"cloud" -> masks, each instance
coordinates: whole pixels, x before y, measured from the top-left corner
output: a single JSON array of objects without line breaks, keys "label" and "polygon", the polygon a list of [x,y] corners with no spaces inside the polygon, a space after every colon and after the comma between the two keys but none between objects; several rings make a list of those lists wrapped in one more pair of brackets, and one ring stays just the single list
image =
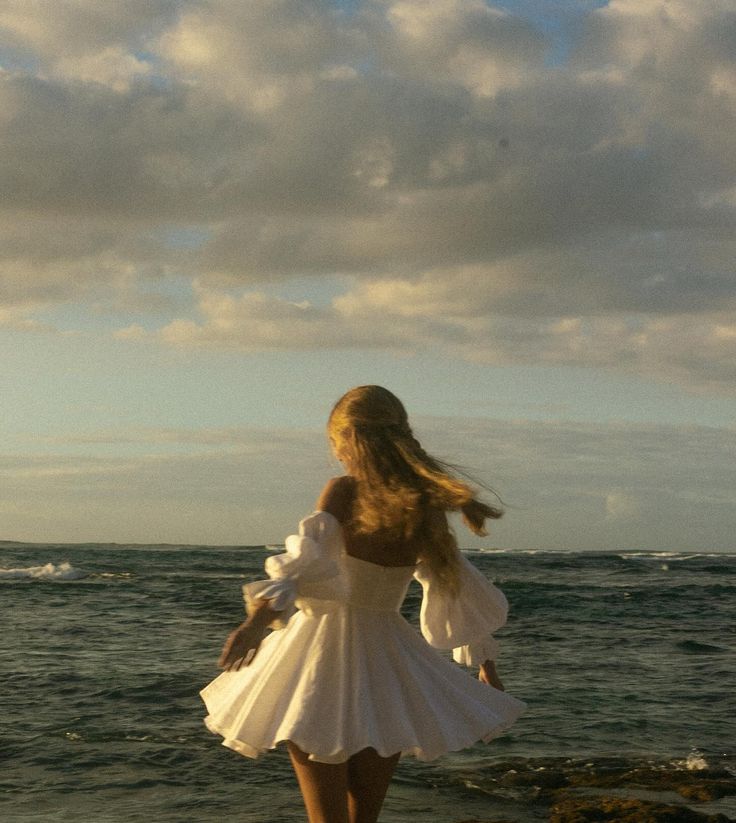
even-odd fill
[{"label": "cloud", "polygon": [[33,304],[24,304],[26,305],[8,306],[0,306],[0,328],[16,331],[52,331],[53,327],[48,324],[43,323],[33,317],[29,316],[37,310],[37,306]]},{"label": "cloud", "polygon": [[[55,0],[43,0],[30,4],[22,0],[5,0],[0,11],[0,27],[7,59],[33,60],[41,69],[44,75],[105,84],[112,80],[111,87],[116,86],[123,78],[148,73],[144,61],[134,54],[144,51],[155,32],[175,19],[180,4],[173,0],[129,0],[124,4],[100,4],[92,0],[77,0],[73,3],[60,3]],[[96,75],[89,72],[95,66],[101,72]],[[124,84],[118,90],[127,90],[128,85]]]},{"label": "cloud", "polygon": [[640,501],[633,496],[622,490],[615,489],[606,494],[605,503],[606,518],[609,520],[635,520],[639,519],[641,512],[641,506]]},{"label": "cloud", "polygon": [[[322,430],[128,428],[62,434],[41,444],[47,454],[0,454],[0,509],[4,514],[4,539],[71,541],[101,540],[250,544],[280,541],[313,506],[321,484],[336,473]],[[732,550],[736,496],[732,472],[736,455],[736,430],[691,426],[607,424],[423,417],[413,420],[415,432],[428,452],[460,465],[498,491],[506,504],[506,516],[493,524],[491,538],[477,539],[457,528],[462,545],[520,548],[595,549],[638,548],[699,551]]]},{"label": "cloud", "polygon": [[255,544],[280,541],[313,506],[320,486],[334,472],[323,433],[269,430],[118,430],[59,436],[46,454],[0,454],[0,509],[3,513],[3,538],[57,543],[94,541]]},{"label": "cloud", "polygon": [[581,549],[642,548],[703,551],[732,550],[733,516],[735,501],[732,466],[736,453],[736,430],[705,427],[619,423],[593,424],[550,421],[459,419],[445,420],[428,418],[415,421],[415,429],[427,450],[463,466],[499,492],[507,505],[506,517],[494,524],[491,537],[494,545],[533,548]]},{"label": "cloud", "polygon": [[[236,297],[224,292],[200,287],[198,306],[203,318],[201,322],[190,320],[177,320],[160,329],[154,336],[166,343],[177,346],[205,346],[233,348],[249,351],[310,348],[356,348],[360,347],[401,348],[407,345],[407,337],[399,331],[384,330],[385,334],[378,336],[376,327],[371,318],[353,318],[331,307],[321,308],[306,302],[298,303],[257,292],[248,292]],[[135,326],[121,331],[117,334],[142,338]]]},{"label": "cloud", "polygon": [[385,19],[389,25],[381,53],[389,67],[402,75],[419,79],[431,76],[434,83],[461,87],[480,99],[493,97],[497,92],[525,83],[531,70],[541,68],[546,50],[544,38],[525,21],[490,6],[482,0],[440,0],[431,4],[416,0],[398,0],[385,5]]},{"label": "cloud", "polygon": [[[564,59],[553,59],[554,39],[525,18],[475,0],[367,0],[353,13],[307,0],[135,2],[114,7],[93,2],[29,4],[13,0],[0,11],[0,27],[8,44],[0,55],[0,181],[6,206],[0,215],[0,299],[7,312],[19,306],[94,305],[120,315],[117,336],[175,344],[245,348],[432,345],[491,362],[535,362],[619,368],[712,391],[736,391],[729,331],[736,323],[736,70],[733,8],[727,0],[616,0],[580,15]],[[159,334],[143,335],[135,307],[166,277],[197,284],[192,313],[161,304],[170,313]],[[328,307],[315,305],[308,283],[340,277],[344,286]],[[284,300],[276,286],[298,277],[306,282],[303,299]],[[178,231],[200,237],[192,246],[171,241]]]},{"label": "cloud", "polygon": [[[728,311],[644,314],[640,312],[560,315],[540,318],[530,314],[495,314],[487,309],[475,283],[487,273],[470,268],[419,280],[362,280],[351,289],[331,299],[326,305],[298,302],[258,291],[234,291],[197,286],[197,317],[176,320],[151,331],[136,323],[116,330],[118,339],[141,343],[155,341],[182,348],[230,349],[249,352],[301,349],[381,349],[407,355],[438,345],[461,359],[497,365],[507,364],[593,367],[645,376],[658,382],[680,384],[692,392],[728,394],[736,390],[736,315]],[[494,275],[496,301],[502,306],[509,287],[502,271]]]},{"label": "cloud", "polygon": [[356,42],[349,26],[340,23],[336,13],[328,4],[315,4],[306,0],[269,0],[245,4],[232,0],[220,0],[214,3],[197,3],[183,9],[176,22],[159,39],[159,52],[173,74],[195,84],[205,86],[256,113],[265,115],[310,94],[321,77],[350,78],[350,72],[335,70],[344,67]]},{"label": "cloud", "polygon": [[241,454],[252,453],[263,455],[279,449],[286,451],[290,446],[298,449],[311,434],[295,430],[269,428],[266,432],[255,427],[239,426],[231,426],[220,428],[130,427],[91,431],[81,434],[58,435],[41,438],[42,442],[54,446],[132,445],[149,447],[154,446],[188,446],[217,447]]}]

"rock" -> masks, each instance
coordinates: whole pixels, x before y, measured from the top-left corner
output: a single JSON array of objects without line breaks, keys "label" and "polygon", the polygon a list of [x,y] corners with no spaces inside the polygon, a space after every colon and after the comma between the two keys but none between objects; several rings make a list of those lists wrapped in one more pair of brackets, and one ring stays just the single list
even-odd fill
[{"label": "rock", "polygon": [[[586,823],[594,821],[609,821],[613,823],[647,823],[657,821],[668,823],[725,823],[731,819],[723,814],[708,814],[697,809],[697,804],[736,794],[736,777],[726,768],[707,764],[701,768],[686,769],[669,762],[654,762],[641,760],[637,763],[626,757],[608,757],[593,761],[549,758],[507,760],[494,766],[485,767],[482,775],[471,774],[472,782],[489,797],[489,804],[496,799],[505,803],[511,798],[531,810],[541,820],[549,820],[558,823]],[[503,823],[499,818],[483,818],[462,823]],[[489,813],[493,813],[493,805],[489,805]],[[684,799],[679,804],[677,795]]]},{"label": "rock", "polygon": [[549,823],[595,823],[607,821],[611,823],[730,823],[730,819],[723,815],[708,815],[693,810],[687,807],[628,798],[604,797],[567,797],[551,805]]},{"label": "rock", "polygon": [[674,791],[689,801],[705,802],[736,794],[736,781],[732,775],[724,770],[712,768],[700,770],[687,771],[680,769],[640,768],[620,770],[614,769],[605,774],[597,773],[592,774],[581,771],[570,775],[568,784],[574,787],[621,788],[625,789],[642,788],[651,791]]}]

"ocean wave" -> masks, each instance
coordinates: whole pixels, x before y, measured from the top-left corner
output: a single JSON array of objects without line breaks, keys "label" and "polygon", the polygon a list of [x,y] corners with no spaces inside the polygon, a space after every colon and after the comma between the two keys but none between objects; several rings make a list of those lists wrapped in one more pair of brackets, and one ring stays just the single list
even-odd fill
[{"label": "ocean wave", "polygon": [[21,568],[0,569],[0,580],[24,579],[41,580],[74,580],[86,577],[87,573],[79,569],[73,568],[69,562],[63,562],[59,564],[49,563],[42,566],[36,566]]},{"label": "ocean wave", "polygon": [[679,561],[702,560],[706,559],[721,560],[725,564],[732,563],[736,557],[736,553],[728,551],[714,552],[630,550],[621,551],[599,550],[559,549],[514,549],[491,547],[460,548],[463,554],[472,555],[531,556],[550,556],[556,559],[561,556],[583,561],[598,560],[603,562],[615,560],[666,561],[670,560]]},{"label": "ocean wave", "polygon": [[682,651],[693,654],[706,654],[723,653],[728,651],[728,649],[723,647],[692,640],[686,640],[675,643],[676,647]]},{"label": "ocean wave", "polygon": [[616,555],[622,559],[641,559],[645,560],[652,559],[660,559],[664,558],[671,559],[691,559],[699,555],[687,554],[670,551],[651,552],[641,551],[637,551],[633,552],[626,552]]},{"label": "ocean wave", "polygon": [[622,559],[629,559],[654,560],[666,558],[679,561],[706,558],[735,558],[736,554],[729,552],[688,552],[666,551],[653,552],[647,551],[634,551],[615,554]]},{"label": "ocean wave", "polygon": [[[512,555],[563,555],[572,557],[576,557],[584,553],[577,550],[553,549],[530,549],[526,550],[489,547],[487,548],[460,548],[461,553],[470,555],[477,554]],[[599,555],[603,556],[602,551]]]}]

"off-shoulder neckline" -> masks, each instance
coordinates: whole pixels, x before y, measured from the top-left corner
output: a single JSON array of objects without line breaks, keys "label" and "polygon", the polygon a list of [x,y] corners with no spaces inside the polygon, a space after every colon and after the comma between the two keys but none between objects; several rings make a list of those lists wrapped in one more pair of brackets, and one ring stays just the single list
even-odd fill
[{"label": "off-shoulder neckline", "polygon": [[[344,555],[354,560],[384,569],[399,569],[401,570],[416,569],[417,563],[409,565],[387,565],[364,559],[350,554],[345,551]],[[338,525],[341,525],[337,518],[329,512],[322,510],[316,510],[312,513],[315,515],[324,515]]]},{"label": "off-shoulder neckline", "polygon": [[390,565],[382,564],[352,555],[344,551],[344,556],[360,562],[383,569],[396,570],[413,570],[416,568],[416,564],[408,565]]},{"label": "off-shoulder neckline", "polygon": [[330,521],[339,526],[341,526],[340,521],[333,515],[329,512],[324,510],[314,510],[311,515],[304,519],[309,519],[309,517],[319,516],[322,515]]}]

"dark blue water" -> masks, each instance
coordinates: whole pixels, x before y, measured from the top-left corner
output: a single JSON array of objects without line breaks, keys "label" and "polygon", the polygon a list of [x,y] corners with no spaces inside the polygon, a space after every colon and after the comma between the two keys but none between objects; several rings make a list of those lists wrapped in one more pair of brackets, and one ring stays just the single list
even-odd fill
[{"label": "dark blue water", "polygon": [[[241,584],[260,576],[266,549],[241,547],[0,544],[0,818],[9,821],[219,821],[293,821],[305,819],[286,753],[279,751],[253,762],[226,749],[204,728],[198,690],[218,673],[214,663],[227,632],[242,619]],[[429,764],[402,759],[381,818],[386,823],[430,818],[437,823],[492,816],[522,822],[543,819],[534,785],[508,787],[501,778],[507,773],[584,768],[605,770],[613,763],[687,769],[710,765],[736,769],[736,554],[494,552],[471,557],[504,590],[511,604],[510,624],[498,635],[503,647],[498,667],[508,691],[529,703],[529,710],[509,733],[498,739]],[[411,620],[417,619],[421,589],[411,589],[404,611]],[[736,814],[733,798],[707,809]]]}]

